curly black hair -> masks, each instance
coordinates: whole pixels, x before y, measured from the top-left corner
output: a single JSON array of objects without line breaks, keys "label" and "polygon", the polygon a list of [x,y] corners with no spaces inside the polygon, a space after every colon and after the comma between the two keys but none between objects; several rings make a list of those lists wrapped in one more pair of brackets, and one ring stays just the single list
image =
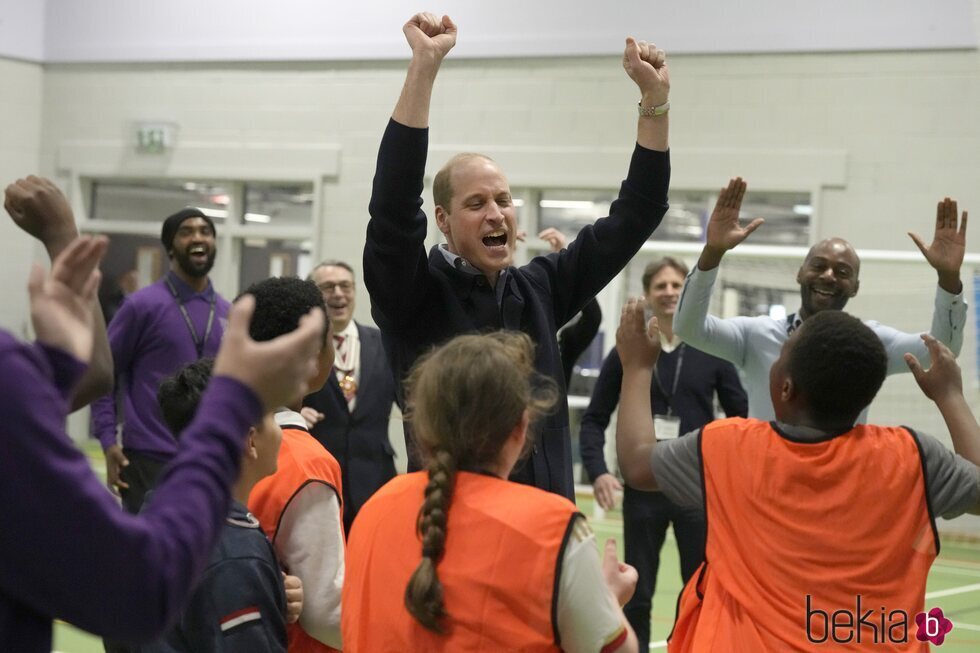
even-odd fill
[{"label": "curly black hair", "polygon": [[[254,341],[268,341],[292,331],[298,327],[300,319],[316,306],[325,311],[325,303],[321,292],[314,282],[293,277],[271,277],[253,284],[241,294],[252,294],[255,298],[255,309],[250,326],[250,335]],[[326,329],[323,336],[326,343]]]},{"label": "curly black hair", "polygon": [[795,385],[807,400],[812,417],[824,423],[837,424],[849,419],[852,423],[864,408],[871,403],[884,381],[887,370],[887,356],[883,345],[877,335],[859,319],[839,310],[824,310],[805,320],[794,338],[787,362],[787,372]]},{"label": "curly black hair", "polygon": [[180,434],[191,422],[212,375],[214,358],[203,358],[186,365],[160,383],[157,394],[157,399],[164,421],[176,439]]}]

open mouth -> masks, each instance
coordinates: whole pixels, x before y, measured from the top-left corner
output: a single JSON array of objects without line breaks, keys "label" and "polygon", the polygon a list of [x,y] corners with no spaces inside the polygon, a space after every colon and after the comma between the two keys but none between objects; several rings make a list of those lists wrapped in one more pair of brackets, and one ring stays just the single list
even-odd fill
[{"label": "open mouth", "polygon": [[508,240],[506,231],[498,230],[483,237],[482,241],[485,246],[489,248],[502,247],[506,246]]},{"label": "open mouth", "polygon": [[811,289],[814,294],[818,295],[823,297],[832,298],[836,296],[836,291],[831,289],[814,288]]},{"label": "open mouth", "polygon": [[202,245],[196,245],[198,246],[193,246],[188,249],[188,254],[191,259],[197,261],[206,261],[208,255],[207,248]]}]

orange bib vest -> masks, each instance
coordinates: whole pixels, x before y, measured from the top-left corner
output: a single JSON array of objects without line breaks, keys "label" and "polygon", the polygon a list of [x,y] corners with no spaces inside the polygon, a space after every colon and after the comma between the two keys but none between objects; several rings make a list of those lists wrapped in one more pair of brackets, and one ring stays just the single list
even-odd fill
[{"label": "orange bib vest", "polygon": [[416,527],[428,477],[424,471],[396,477],[377,492],[360,511],[351,532],[342,600],[342,631],[345,653],[380,653],[414,651],[507,651],[546,652],[559,651],[556,619],[558,582],[565,543],[579,514],[569,500],[535,488],[476,473],[458,472],[449,507],[445,551],[436,568],[444,590],[447,635],[439,635],[423,628],[405,608],[404,596],[410,577],[421,560],[421,539]]},{"label": "orange bib vest", "polygon": [[[304,429],[283,427],[277,472],[256,484],[249,496],[249,509],[259,521],[267,537],[274,543],[282,514],[293,497],[310,482],[320,482],[330,487],[336,494],[341,506],[338,516],[343,533],[342,517],[343,513],[342,498],[341,471],[338,461]],[[288,649],[289,653],[320,653],[337,651],[308,635],[297,623],[287,625]]]},{"label": "orange bib vest", "polygon": [[916,640],[915,615],[923,610],[927,574],[940,546],[928,501],[921,455],[916,437],[906,429],[860,425],[843,434],[819,441],[801,442],[780,434],[768,422],[735,418],[713,422],[702,430],[699,441],[707,526],[706,560],[681,592],[676,623],[668,647],[670,653],[731,651],[748,653],[829,650],[928,651],[927,645]]}]

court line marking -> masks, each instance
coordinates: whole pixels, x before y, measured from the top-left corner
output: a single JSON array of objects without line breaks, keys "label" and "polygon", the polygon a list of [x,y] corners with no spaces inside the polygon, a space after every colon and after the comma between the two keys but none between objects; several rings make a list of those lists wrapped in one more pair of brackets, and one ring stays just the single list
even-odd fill
[{"label": "court line marking", "polygon": [[954,629],[963,629],[971,631],[975,631],[980,632],[980,626],[971,624],[966,624],[958,622],[954,622]]},{"label": "court line marking", "polygon": [[930,573],[935,572],[948,575],[962,576],[969,577],[980,578],[980,570],[975,570],[971,568],[963,568],[945,565],[946,564],[934,564],[931,569]]},{"label": "court line marking", "polygon": [[974,584],[931,592],[925,593],[925,599],[929,600],[942,597],[967,593],[980,590],[980,583],[976,583]]}]

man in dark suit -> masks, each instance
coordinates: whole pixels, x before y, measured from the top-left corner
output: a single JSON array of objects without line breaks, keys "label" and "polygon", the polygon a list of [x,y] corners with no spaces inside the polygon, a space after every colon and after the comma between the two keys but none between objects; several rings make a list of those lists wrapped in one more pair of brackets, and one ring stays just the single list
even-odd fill
[{"label": "man in dark suit", "polygon": [[389,418],[395,398],[395,381],[387,362],[379,330],[353,322],[356,292],[354,272],[350,265],[341,261],[324,261],[309,274],[323,294],[332,326],[335,355],[334,370],[321,390],[305,397],[303,413],[315,438],[339,461],[342,471],[345,533],[349,531],[353,520],[360,508],[377,489],[395,476],[394,455],[388,436]]}]

